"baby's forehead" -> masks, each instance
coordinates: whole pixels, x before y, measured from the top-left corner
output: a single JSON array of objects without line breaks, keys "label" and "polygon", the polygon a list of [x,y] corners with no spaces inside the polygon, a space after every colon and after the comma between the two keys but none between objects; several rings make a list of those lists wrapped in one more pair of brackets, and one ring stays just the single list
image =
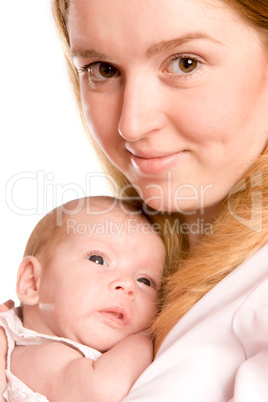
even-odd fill
[{"label": "baby's forehead", "polygon": [[61,222],[62,230],[62,234],[68,235],[75,234],[88,235],[92,238],[93,234],[100,236],[101,234],[114,236],[115,233],[120,233],[120,235],[135,235],[140,233],[150,235],[160,234],[159,229],[154,227],[146,217],[141,210],[129,203],[109,197],[87,197],[87,198],[74,201],[66,204],[59,210],[59,214],[64,214],[57,220]]},{"label": "baby's forehead", "polygon": [[71,218],[79,222],[89,223],[89,224],[100,221],[108,220],[120,223],[124,223],[125,221],[132,220],[133,224],[137,223],[150,225],[150,224],[146,217],[139,210],[129,209],[127,206],[115,204],[117,205],[108,205],[104,206],[94,205],[84,207],[82,210],[76,213],[65,213],[66,221]]},{"label": "baby's forehead", "polygon": [[99,239],[104,236],[108,241],[108,238],[115,238],[117,239],[125,237],[129,242],[133,236],[133,243],[135,237],[135,243],[140,238],[142,242],[142,236],[147,235],[143,240],[147,242],[148,235],[151,239],[155,238],[154,243],[159,242],[158,237],[161,238],[159,228],[154,227],[141,211],[127,205],[113,204],[106,203],[105,205],[93,204],[88,209],[88,205],[84,206],[78,211],[71,210],[67,214],[65,210],[62,233],[69,238],[73,235],[80,235],[89,239]]}]

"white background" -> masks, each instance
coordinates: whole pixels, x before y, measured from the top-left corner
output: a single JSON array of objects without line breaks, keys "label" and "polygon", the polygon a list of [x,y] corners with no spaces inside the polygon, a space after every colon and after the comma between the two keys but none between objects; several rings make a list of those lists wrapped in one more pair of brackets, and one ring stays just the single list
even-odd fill
[{"label": "white background", "polygon": [[104,180],[90,179],[94,172],[99,172],[100,168],[82,126],[71,91],[68,80],[61,48],[50,10],[50,0],[1,0],[0,5],[0,131],[1,173],[0,179],[1,189],[1,242],[0,275],[0,303],[11,297],[18,303],[15,291],[16,273],[21,260],[26,242],[34,226],[43,215],[54,207],[74,198],[87,195],[108,194],[109,190]]}]

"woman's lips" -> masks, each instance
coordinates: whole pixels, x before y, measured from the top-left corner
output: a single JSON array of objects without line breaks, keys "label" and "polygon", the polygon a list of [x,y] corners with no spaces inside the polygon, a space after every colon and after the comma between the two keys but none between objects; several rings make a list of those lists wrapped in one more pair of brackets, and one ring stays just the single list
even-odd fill
[{"label": "woman's lips", "polygon": [[134,153],[130,152],[131,156],[130,156],[132,164],[134,165],[134,167],[144,174],[156,174],[171,169],[178,161],[181,157],[187,151],[178,152],[166,155],[160,156],[152,156],[148,157],[135,155]]}]

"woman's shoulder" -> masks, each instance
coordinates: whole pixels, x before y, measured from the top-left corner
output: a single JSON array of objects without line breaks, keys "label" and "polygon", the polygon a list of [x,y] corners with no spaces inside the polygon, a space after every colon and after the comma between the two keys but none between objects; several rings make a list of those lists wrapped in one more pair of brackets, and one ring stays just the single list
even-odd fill
[{"label": "woman's shoulder", "polygon": [[234,332],[240,340],[244,347],[247,358],[249,358],[258,353],[258,350],[263,350],[265,344],[268,352],[268,276],[267,272],[267,277],[261,280],[252,290],[234,315],[233,324]]}]

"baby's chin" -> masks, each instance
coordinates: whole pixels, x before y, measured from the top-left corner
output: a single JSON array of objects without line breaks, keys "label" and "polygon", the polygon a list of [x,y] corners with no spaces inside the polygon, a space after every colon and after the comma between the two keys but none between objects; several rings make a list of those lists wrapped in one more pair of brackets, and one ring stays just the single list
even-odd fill
[{"label": "baby's chin", "polygon": [[102,353],[104,353],[108,351],[125,338],[125,337],[122,336],[122,337],[115,340],[99,339],[99,342],[92,342],[88,341],[86,345],[87,346],[97,350]]}]

